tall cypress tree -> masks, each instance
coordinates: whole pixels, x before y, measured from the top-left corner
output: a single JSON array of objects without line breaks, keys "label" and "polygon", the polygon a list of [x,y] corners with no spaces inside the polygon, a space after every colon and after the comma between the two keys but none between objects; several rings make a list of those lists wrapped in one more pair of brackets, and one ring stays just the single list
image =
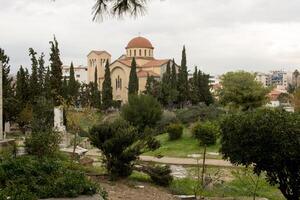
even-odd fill
[{"label": "tall cypress tree", "polygon": [[199,96],[199,100],[200,102],[204,102],[206,105],[210,105],[214,100],[210,90],[209,74],[205,74],[200,69],[198,72],[198,84]]},{"label": "tall cypress tree", "polygon": [[40,86],[40,84],[38,82],[38,61],[36,57],[36,53],[33,48],[29,48],[29,56],[31,56],[31,73],[29,85],[30,93],[30,100],[33,104],[33,102],[38,95],[40,94],[39,92],[41,91]]},{"label": "tall cypress tree", "polygon": [[193,104],[196,104],[200,102],[199,91],[199,80],[200,80],[198,76],[198,70],[196,66],[195,68],[192,79],[190,79],[190,88],[191,92],[190,99]]},{"label": "tall cypress tree", "polygon": [[91,99],[92,97],[91,105],[95,108],[96,108],[100,109],[101,107],[101,94],[99,90],[98,83],[98,77],[97,68],[95,68],[94,79],[94,83],[91,84]]},{"label": "tall cypress tree", "polygon": [[171,84],[173,89],[177,89],[177,76],[176,65],[174,60],[174,58],[172,62],[171,77]]},{"label": "tall cypress tree", "polygon": [[28,75],[26,71],[22,66],[21,66],[18,72],[17,71],[16,89],[16,99],[18,100],[19,106],[20,109],[24,108],[29,100],[29,95],[30,89],[29,91]]},{"label": "tall cypress tree", "polygon": [[62,90],[62,63],[60,59],[60,52],[58,47],[58,43],[55,37],[54,36],[54,41],[50,41],[51,48],[50,57],[51,77],[51,93],[54,101],[54,105],[57,106],[61,105]]},{"label": "tall cypress tree", "polygon": [[79,89],[80,85],[78,81],[77,80],[76,82],[74,69],[73,62],[71,62],[70,69],[70,74],[68,86],[68,92],[70,101],[72,101],[72,102],[77,100]]},{"label": "tall cypress tree", "polygon": [[64,99],[64,100],[68,102],[69,100],[69,91],[68,82],[66,76],[64,76],[62,84],[62,96]]},{"label": "tall cypress tree", "polygon": [[38,60],[38,78],[39,90],[40,88],[39,94],[43,93],[44,92],[45,82],[45,72],[46,74],[45,68],[44,53],[41,53],[41,54]]},{"label": "tall cypress tree", "polygon": [[47,67],[45,76],[44,81],[44,86],[43,95],[46,99],[50,99],[52,97],[51,90],[51,72],[49,68],[50,67]]},{"label": "tall cypress tree", "polygon": [[137,66],[135,58],[132,59],[130,74],[129,78],[128,91],[128,97],[129,95],[138,94],[139,86],[139,81],[137,75]]},{"label": "tall cypress tree", "polygon": [[105,109],[110,108],[108,107],[112,106],[112,102],[113,98],[112,93],[111,76],[110,73],[109,64],[107,60],[105,67],[105,75],[104,80],[102,86],[102,108]]},{"label": "tall cypress tree", "polygon": [[[12,120],[14,120],[13,119],[15,115],[15,107],[16,109],[15,102],[14,92],[13,90],[12,77],[9,76],[10,71],[9,58],[5,53],[5,51],[4,50],[0,48],[0,62],[1,60],[3,66],[2,71],[2,88],[1,88],[3,92],[3,120],[4,122]],[[3,131],[4,129],[4,123],[3,124]]]},{"label": "tall cypress tree", "polygon": [[187,66],[186,55],[186,50],[184,45],[182,52],[181,66],[180,67],[178,77],[178,100],[181,105],[181,108],[184,104],[189,98],[189,93],[188,76]]},{"label": "tall cypress tree", "polygon": [[171,83],[171,74],[170,61],[168,61],[166,68],[166,70],[164,74],[163,75],[161,83],[161,91],[159,100],[162,104],[166,106],[166,105],[170,105],[172,101],[171,96],[171,88],[172,90]]}]

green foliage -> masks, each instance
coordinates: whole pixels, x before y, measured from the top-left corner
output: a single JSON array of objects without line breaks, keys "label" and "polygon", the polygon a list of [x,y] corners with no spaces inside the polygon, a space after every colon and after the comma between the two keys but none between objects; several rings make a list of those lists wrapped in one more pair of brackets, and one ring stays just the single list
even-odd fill
[{"label": "green foliage", "polygon": [[30,95],[29,83],[28,76],[28,71],[26,70],[21,66],[18,72],[17,73],[16,88],[15,93],[16,91],[16,98],[18,102],[18,110],[20,110],[28,103]]},{"label": "green foliage", "polygon": [[225,112],[218,107],[219,106],[214,105],[206,106],[205,104],[201,104],[197,106],[192,106],[187,108],[181,109],[176,110],[176,115],[179,120],[183,123],[186,124],[192,123],[201,120],[199,121],[211,120],[215,120],[221,116],[221,115]]},{"label": "green foliage", "polygon": [[209,105],[213,103],[213,99],[210,89],[209,75],[204,73],[200,70],[198,72],[197,67],[195,67],[195,72],[194,70],[193,78],[190,79],[190,86],[191,92],[190,97],[191,101],[193,104],[197,104],[201,102],[206,103],[204,104]]},{"label": "green foliage", "polygon": [[229,159],[232,163],[246,165],[246,166],[253,165],[255,174],[259,174],[265,170],[267,173],[267,180],[272,184],[279,184],[279,188],[284,196],[288,199],[297,199],[300,195],[300,176],[300,148],[299,150],[300,142],[300,120],[299,115],[279,110],[256,110],[258,111],[235,114],[227,117],[221,122],[222,137],[221,141],[222,145],[221,150],[225,158]]},{"label": "green foliage", "polygon": [[38,90],[39,88],[38,94],[40,95],[45,93],[45,83],[46,85],[45,80],[46,70],[44,64],[45,66],[44,55],[45,57],[44,53],[41,53],[40,57],[38,59],[38,65],[37,74],[39,87]]},{"label": "green foliage", "polygon": [[70,69],[70,76],[68,86],[68,101],[72,103],[73,104],[74,104],[78,97],[79,90],[80,84],[75,78],[75,74],[74,69],[73,62],[71,62]]},{"label": "green foliage", "polygon": [[157,100],[153,97],[148,95],[132,95],[134,96],[129,96],[128,103],[123,106],[121,111],[121,115],[122,117],[133,125],[137,127],[140,132],[142,132],[146,127],[147,126],[151,128],[155,126],[157,122],[161,119],[162,111],[161,107]]},{"label": "green foliage", "polygon": [[18,123],[19,127],[23,134],[25,134],[26,130],[26,127],[28,127],[32,121],[33,117],[33,113],[31,105],[27,104],[21,111],[17,116],[16,121]]},{"label": "green foliage", "polygon": [[141,148],[137,145],[133,145],[138,141],[138,134],[136,129],[127,122],[120,119],[113,122],[107,123],[103,123],[93,127],[90,131],[90,139],[93,145],[100,149],[104,156],[104,160],[107,169],[112,179],[119,177],[125,177],[129,176],[132,172],[133,163],[141,152]]},{"label": "green foliage", "polygon": [[99,90],[98,79],[98,75],[97,68],[95,68],[94,79],[94,83],[91,82],[89,85],[89,90],[91,94],[90,97],[90,103],[92,107],[100,109],[101,107],[101,92]]},{"label": "green foliage", "polygon": [[177,85],[178,95],[178,102],[181,106],[182,107],[186,102],[189,98],[189,92],[188,75],[187,67],[186,54],[186,50],[184,45],[182,52],[182,54],[181,65],[179,69]]},{"label": "green foliage", "polygon": [[137,95],[139,90],[139,84],[137,75],[137,71],[136,70],[137,66],[135,58],[132,59],[132,60],[130,73],[128,87],[128,96],[133,95]]},{"label": "green foliage", "polygon": [[51,73],[50,80],[51,92],[52,96],[55,106],[57,106],[61,105],[61,97],[63,96],[62,91],[62,62],[60,59],[60,52],[58,47],[58,43],[55,37],[54,36],[54,40],[49,42],[51,46],[50,51],[51,49],[50,56],[50,63]]},{"label": "green foliage", "polygon": [[112,106],[113,102],[112,87],[111,82],[111,78],[109,66],[109,62],[107,60],[105,67],[105,72],[104,79],[102,87],[102,108],[105,110]]},{"label": "green foliage", "polygon": [[175,113],[170,111],[164,110],[162,114],[162,117],[161,118],[157,123],[155,127],[155,129],[157,132],[157,134],[161,134],[165,132],[166,131],[166,127],[171,124],[173,123],[177,123],[179,122],[178,118],[177,118]]},{"label": "green foliage", "polygon": [[60,134],[49,130],[50,131],[44,132],[33,132],[30,137],[27,137],[25,143],[27,153],[31,155],[34,155],[40,158],[45,157],[43,156],[50,157],[55,157],[57,154],[59,150],[59,146],[61,139]]},{"label": "green foliage", "polygon": [[182,125],[177,123],[178,124],[170,124],[166,129],[167,132],[169,136],[169,140],[175,140],[180,139],[183,133],[183,127]]},{"label": "green foliage", "polygon": [[207,122],[197,122],[192,129],[192,133],[196,139],[197,138],[199,140],[201,145],[207,145],[205,146],[214,145],[216,142],[217,138],[220,133],[220,129],[217,124],[209,121],[205,121]]},{"label": "green foliage", "polygon": [[150,168],[148,172],[149,175],[154,183],[161,186],[169,186],[171,183],[173,179],[172,175],[171,174],[171,170],[169,166],[167,165],[163,166],[157,165],[155,166]]},{"label": "green foliage", "polygon": [[5,159],[0,162],[0,188],[1,186],[0,195],[0,199],[29,200],[33,200],[42,198],[61,197],[76,197],[80,195],[91,195],[96,193],[98,189],[97,185],[88,180],[80,170],[68,167],[63,160],[44,158],[37,159],[36,157],[28,156],[23,156],[12,159]]},{"label": "green foliage", "polygon": [[30,48],[29,51],[29,56],[31,56],[31,74],[29,82],[29,90],[30,96],[29,98],[32,103],[39,94],[40,90],[41,91],[40,87],[42,86],[38,83],[38,61],[36,57],[36,53],[37,54],[33,49],[34,48]]},{"label": "green foliage", "polygon": [[268,91],[263,85],[255,80],[255,75],[244,71],[240,71],[236,72],[229,72],[224,75],[221,79],[221,83],[222,87],[219,92],[219,95],[221,104],[234,108],[242,109],[243,111],[256,108],[261,106],[266,103],[266,95]]}]

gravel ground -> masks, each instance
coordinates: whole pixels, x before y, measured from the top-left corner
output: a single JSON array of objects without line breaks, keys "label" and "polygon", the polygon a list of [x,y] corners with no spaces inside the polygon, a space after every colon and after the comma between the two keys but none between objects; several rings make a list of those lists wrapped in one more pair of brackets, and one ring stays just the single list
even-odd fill
[{"label": "gravel ground", "polygon": [[129,182],[124,180],[121,180],[117,182],[110,182],[106,180],[101,180],[100,182],[101,186],[105,188],[105,189],[108,193],[109,200],[179,200],[176,198],[163,188],[154,186],[150,184],[144,183]]}]

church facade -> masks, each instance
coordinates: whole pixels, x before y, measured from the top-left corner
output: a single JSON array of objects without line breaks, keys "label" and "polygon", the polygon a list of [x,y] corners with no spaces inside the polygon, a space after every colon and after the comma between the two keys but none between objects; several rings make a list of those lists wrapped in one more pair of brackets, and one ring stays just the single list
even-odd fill
[{"label": "church facade", "polygon": [[88,71],[88,82],[94,82],[95,73],[95,69],[97,69],[98,80],[99,88],[102,92],[102,84],[104,80],[105,66],[107,60],[110,64],[111,77],[113,92],[113,99],[117,101],[126,102],[128,99],[128,85],[132,59],[135,58],[137,65],[137,74],[139,81],[139,93],[144,92],[148,75],[160,79],[166,70],[167,63],[170,61],[172,66],[172,59],[158,59],[154,58],[154,48],[149,40],[143,37],[135,37],[128,43],[125,49],[125,54],[121,56],[117,59],[112,62],[110,53],[106,51],[92,51],[87,55]]}]

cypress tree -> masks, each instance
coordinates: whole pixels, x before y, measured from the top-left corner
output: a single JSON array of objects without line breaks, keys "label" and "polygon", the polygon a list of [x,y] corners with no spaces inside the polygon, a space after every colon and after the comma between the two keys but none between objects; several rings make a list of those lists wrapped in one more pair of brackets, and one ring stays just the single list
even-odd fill
[{"label": "cypress tree", "polygon": [[198,72],[198,84],[199,96],[199,100],[200,102],[204,102],[206,105],[210,105],[214,101],[210,89],[209,74],[202,73],[200,69]]},{"label": "cypress tree", "polygon": [[178,100],[181,105],[182,108],[184,104],[189,98],[189,94],[188,77],[187,67],[186,54],[186,50],[184,45],[182,52],[181,66],[180,67],[178,77]]},{"label": "cypress tree", "polygon": [[68,102],[69,98],[69,91],[68,82],[66,78],[66,76],[64,76],[62,84],[62,96],[64,99],[64,100]]},{"label": "cypress tree", "polygon": [[36,53],[37,54],[33,49],[34,48],[29,48],[29,56],[31,56],[31,74],[29,83],[30,95],[30,100],[33,104],[33,102],[38,95],[39,95],[41,90],[40,88],[40,84],[38,82],[38,61],[36,57]]},{"label": "cypress tree", "polygon": [[[1,87],[3,94],[3,120],[4,122],[8,121],[13,120],[13,119],[15,115],[15,99],[16,101],[14,94],[12,80],[13,82],[13,78],[9,76],[10,71],[9,58],[5,53],[5,51],[4,50],[0,48],[0,60],[2,63],[2,89]],[[4,129],[4,124],[6,123],[3,123],[3,131]]]},{"label": "cypress tree", "polygon": [[50,71],[49,67],[47,67],[44,81],[44,88],[43,95],[46,99],[50,99],[52,97],[51,90],[51,71]]},{"label": "cypress tree", "polygon": [[163,75],[161,85],[161,90],[160,97],[159,99],[162,104],[166,106],[166,105],[170,105],[172,101],[171,96],[171,73],[170,62],[169,60],[166,67],[166,71]]},{"label": "cypress tree", "polygon": [[50,41],[51,48],[50,57],[51,77],[51,93],[54,101],[54,105],[57,106],[61,105],[62,90],[62,63],[60,59],[60,51],[59,53],[58,43],[55,37],[54,36],[54,41]]},{"label": "cypress tree", "polygon": [[197,67],[195,67],[195,71],[194,71],[192,79],[190,79],[190,87],[191,93],[190,98],[193,104],[196,104],[200,102],[199,91],[199,80]]},{"label": "cypress tree", "polygon": [[128,91],[128,96],[131,95],[138,94],[139,86],[136,68],[137,68],[137,66],[135,58],[132,59],[130,74],[129,78]]},{"label": "cypress tree", "polygon": [[110,108],[108,107],[112,106],[112,102],[113,98],[112,94],[111,77],[110,73],[109,64],[107,60],[105,67],[105,75],[104,80],[102,86],[102,108],[105,109]]},{"label": "cypress tree", "polygon": [[73,102],[74,100],[75,102],[78,96],[78,92],[80,85],[76,80],[75,78],[75,74],[74,69],[73,62],[71,62],[70,69],[70,74],[68,86],[68,90],[69,100]]},{"label": "cypress tree", "polygon": [[91,105],[95,108],[99,108],[97,109],[101,108],[101,94],[98,87],[98,77],[97,68],[95,68],[94,79],[94,83],[91,83],[91,97],[92,101],[91,99]]},{"label": "cypress tree", "polygon": [[40,91],[39,92],[40,94],[44,92],[45,84],[45,68],[44,64],[45,66],[44,55],[45,57],[44,53],[41,53],[41,54],[38,60],[38,82]]},{"label": "cypress tree", "polygon": [[20,110],[21,109],[23,109],[26,105],[29,100],[29,95],[30,89],[29,91],[28,75],[27,73],[22,66],[21,66],[18,72],[17,71],[16,89],[16,98],[18,101]]},{"label": "cypress tree", "polygon": [[177,76],[176,65],[174,59],[173,59],[172,63],[171,78],[171,84],[173,89],[177,89]]}]

